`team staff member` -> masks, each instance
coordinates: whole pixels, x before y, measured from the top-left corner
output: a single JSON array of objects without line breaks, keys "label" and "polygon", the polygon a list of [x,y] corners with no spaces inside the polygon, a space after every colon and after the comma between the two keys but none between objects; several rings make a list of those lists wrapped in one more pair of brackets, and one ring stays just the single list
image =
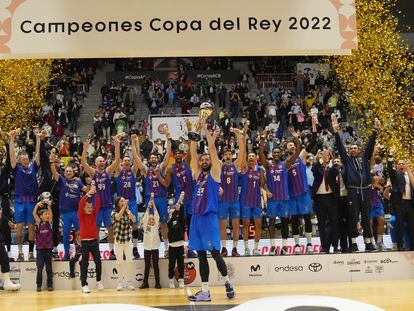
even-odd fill
[{"label": "team staff member", "polygon": [[371,207],[370,200],[370,190],[372,182],[370,170],[370,160],[374,150],[377,132],[381,129],[381,122],[376,118],[374,131],[368,141],[365,152],[361,153],[357,144],[351,145],[348,154],[339,135],[339,125],[337,117],[332,117],[332,125],[335,136],[336,143],[345,171],[345,180],[348,191],[347,201],[350,214],[350,220],[353,231],[351,234],[352,245],[351,243],[351,251],[354,252],[358,251],[358,247],[356,241],[358,235],[357,226],[359,210],[361,213],[361,222],[363,230],[366,251],[373,251],[376,249],[371,242],[372,234],[370,223],[370,211]]}]

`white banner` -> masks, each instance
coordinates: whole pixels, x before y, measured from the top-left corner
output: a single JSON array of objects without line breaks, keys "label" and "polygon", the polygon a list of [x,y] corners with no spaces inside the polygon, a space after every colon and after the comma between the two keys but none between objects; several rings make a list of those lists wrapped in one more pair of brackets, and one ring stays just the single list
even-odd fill
[{"label": "white banner", "polygon": [[226,0],[194,1],[190,0],[170,1],[165,0],[151,1],[125,0],[121,1],[83,0],[0,0],[0,58],[49,58],[134,57],[197,56],[237,56],[350,54],[351,49],[357,49],[356,13],[354,0],[261,0],[257,1],[243,0]]},{"label": "white banner", "polygon": [[[408,279],[414,278],[414,252],[380,252],[376,253],[334,254],[329,255],[271,256],[241,257],[226,257],[225,261],[228,268],[228,274],[234,285],[311,283],[318,282],[341,282]],[[80,289],[79,272],[79,264],[75,265],[75,279],[69,279],[69,262],[53,262],[53,281],[56,289],[63,290]],[[11,276],[14,281],[21,283],[23,290],[34,290],[36,286],[36,264],[33,262],[11,263]],[[119,280],[119,272],[115,261],[103,261],[102,280],[106,288],[115,288]],[[185,285],[190,286],[201,286],[198,259],[185,259]],[[133,261],[133,286],[139,286],[142,282],[144,266],[144,260]],[[210,271],[210,285],[223,285],[224,281],[217,269],[213,259],[209,257]],[[168,287],[168,259],[160,259],[159,263],[161,283],[163,287]],[[88,269],[88,282],[91,288],[96,288],[96,271],[94,263],[90,261]],[[149,285],[154,287],[154,277],[151,269]],[[44,271],[44,284],[47,277]]]}]

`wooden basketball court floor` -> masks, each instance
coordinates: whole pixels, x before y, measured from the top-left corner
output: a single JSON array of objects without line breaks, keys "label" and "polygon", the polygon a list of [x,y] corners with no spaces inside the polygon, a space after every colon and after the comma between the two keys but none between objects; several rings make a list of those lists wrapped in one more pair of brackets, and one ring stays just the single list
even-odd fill
[{"label": "wooden basketball court floor", "polygon": [[[113,289],[107,289],[101,292],[93,291],[89,294],[82,294],[79,290],[65,291],[57,290],[53,292],[44,291],[39,293],[34,291],[23,291],[16,293],[0,292],[0,310],[8,311],[29,310],[45,310],[58,307],[83,304],[109,303],[134,304],[156,307],[168,310],[227,310],[234,306],[253,299],[272,296],[299,295],[318,295],[339,297],[367,303],[380,307],[386,310],[404,310],[409,311],[414,310],[414,280],[398,280],[359,282],[329,283],[318,283],[315,278],[315,283],[307,284],[270,285],[235,286],[237,296],[231,300],[225,298],[224,286],[211,287],[212,303],[198,303],[191,308],[187,298],[187,289],[152,289],[117,292]],[[198,288],[193,286],[190,290],[194,293]]]}]

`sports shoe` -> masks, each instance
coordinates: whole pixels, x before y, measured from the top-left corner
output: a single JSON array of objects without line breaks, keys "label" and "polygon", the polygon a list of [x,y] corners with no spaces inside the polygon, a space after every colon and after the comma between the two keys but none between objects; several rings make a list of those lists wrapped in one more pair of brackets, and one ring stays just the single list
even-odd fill
[{"label": "sports shoe", "polygon": [[14,258],[10,256],[9,257],[9,262],[15,262],[15,258]]},{"label": "sports shoe", "polygon": [[49,285],[47,288],[48,291],[54,291],[54,289],[53,285]]},{"label": "sports shoe", "polygon": [[123,287],[123,283],[124,282],[120,281],[117,286],[116,289],[118,291],[122,291],[124,286]]},{"label": "sports shoe", "polygon": [[187,253],[187,258],[197,258],[197,254],[192,250],[188,250]]},{"label": "sports shoe", "polygon": [[19,284],[15,284],[11,282],[4,284],[3,287],[5,291],[19,291],[21,287],[21,285]]},{"label": "sports shoe", "polygon": [[390,251],[391,249],[386,245],[382,242],[378,242],[377,245],[377,250],[380,251]]},{"label": "sports shoe", "polygon": [[87,285],[86,285],[82,287],[82,293],[90,293],[90,290]]},{"label": "sports shoe", "polygon": [[271,246],[271,248],[269,252],[270,257],[271,256],[275,256],[276,254],[276,247],[275,246]]},{"label": "sports shoe", "polygon": [[223,247],[221,251],[221,256],[223,257],[227,257],[228,253],[227,249],[225,248],[227,247]]},{"label": "sports shoe", "polygon": [[365,245],[365,252],[377,251],[376,250],[376,249],[372,243],[368,243],[366,244]]},{"label": "sports shoe", "polygon": [[169,279],[169,288],[175,288],[174,279]]},{"label": "sports shoe", "polygon": [[148,282],[143,282],[139,288],[140,289],[145,289],[149,288],[149,286]]},{"label": "sports shoe", "polygon": [[33,253],[34,252],[29,252],[28,262],[29,261],[36,261],[36,259]]},{"label": "sports shoe", "polygon": [[236,247],[235,246],[232,250],[232,257],[240,257],[240,254],[238,252]]},{"label": "sports shoe", "polygon": [[250,256],[250,249],[249,248],[245,248],[244,256]]},{"label": "sports shoe", "polygon": [[308,243],[306,247],[306,254],[313,254],[313,247],[311,243]]},{"label": "sports shoe", "polygon": [[126,283],[125,288],[128,290],[134,290],[135,288],[130,280],[129,279]]},{"label": "sports shoe", "polygon": [[208,291],[200,291],[193,295],[188,297],[189,300],[195,302],[209,302],[211,301],[210,292]]},{"label": "sports shoe", "polygon": [[102,281],[98,281],[97,284],[97,288],[99,291],[104,290],[104,285]]},{"label": "sports shoe", "polygon": [[116,257],[113,249],[112,251],[111,249],[110,254],[108,259],[111,260],[116,260]]},{"label": "sports shoe", "polygon": [[162,288],[160,284],[161,283],[156,283],[155,286],[156,289],[161,289]]},{"label": "sports shoe", "polygon": [[227,297],[230,299],[234,298],[235,294],[233,287],[230,281],[228,281],[225,283],[226,293]]},{"label": "sports shoe", "polygon": [[297,255],[301,255],[302,253],[301,245],[297,244],[294,246],[294,253]]},{"label": "sports shoe", "polygon": [[164,252],[164,258],[168,258],[169,254],[168,250],[166,249]]},{"label": "sports shoe", "polygon": [[133,254],[134,260],[136,260],[140,258],[140,255],[136,246],[135,248],[134,246],[133,250]]},{"label": "sports shoe", "polygon": [[69,279],[72,279],[76,277],[75,273],[69,273]]},{"label": "sports shoe", "polygon": [[260,250],[256,249],[254,249],[253,252],[253,256],[260,256],[261,255]]},{"label": "sports shoe", "polygon": [[359,252],[358,246],[357,243],[353,243],[350,248],[350,252],[352,253]]},{"label": "sports shoe", "polygon": [[38,285],[36,289],[37,292],[41,292],[42,291],[42,287]]},{"label": "sports shoe", "polygon": [[19,253],[17,260],[17,262],[23,262],[24,261],[24,257],[23,253]]},{"label": "sports shoe", "polygon": [[178,280],[179,288],[184,288],[185,286],[184,279],[180,279]]},{"label": "sports shoe", "polygon": [[289,254],[286,246],[284,246],[281,248],[280,255],[288,255]]}]

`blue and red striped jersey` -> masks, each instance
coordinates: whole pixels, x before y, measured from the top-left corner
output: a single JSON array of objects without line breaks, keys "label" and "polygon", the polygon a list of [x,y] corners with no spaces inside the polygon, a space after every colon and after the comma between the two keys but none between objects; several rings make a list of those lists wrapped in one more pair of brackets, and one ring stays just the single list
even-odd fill
[{"label": "blue and red striped jersey", "polygon": [[261,185],[262,187],[261,180],[261,172],[262,168],[258,166],[254,167],[248,166],[246,173],[241,175],[242,183],[241,198],[241,202],[242,206],[247,206],[251,208],[261,207]]},{"label": "blue and red striped jersey", "polygon": [[131,200],[135,200],[136,198],[136,179],[133,171],[131,167],[127,170],[122,168],[116,180],[117,184],[117,195],[126,199]]},{"label": "blue and red striped jersey", "polygon": [[109,175],[105,169],[103,172],[99,172],[99,171],[95,169],[95,173],[92,179],[95,181],[96,188],[97,190],[97,194],[99,197],[101,203],[101,207],[105,208],[106,207],[112,207],[113,201],[113,199],[111,191],[111,180]]},{"label": "blue and red striped jersey", "polygon": [[184,160],[181,164],[173,163],[172,168],[172,182],[174,190],[175,196],[179,196],[182,191],[185,193],[184,198],[184,202],[190,201],[192,198],[194,190],[194,183],[192,177],[191,169]]},{"label": "blue and red striped jersey", "polygon": [[[161,183],[158,179],[155,172],[155,168],[153,167],[148,167],[145,179],[145,185],[146,189],[145,193],[146,197],[150,197],[152,192],[153,194],[154,192],[154,197],[159,198],[166,198],[167,194],[166,188]],[[161,169],[159,165],[158,168],[161,171]],[[164,177],[161,172],[161,176],[164,178]]]},{"label": "blue and red striped jersey", "polygon": [[229,164],[223,163],[221,171],[221,187],[223,190],[223,195],[219,197],[221,202],[237,202],[238,198],[238,186],[239,174],[236,167],[234,163]]},{"label": "blue and red striped jersey", "polygon": [[288,173],[284,162],[280,162],[278,163],[270,161],[268,165],[268,170],[266,173],[268,188],[270,192],[271,192],[273,196],[270,200],[279,201],[284,201],[289,199],[288,177]]},{"label": "blue and red striped jersey", "polygon": [[301,158],[299,157],[296,162],[292,164],[288,172],[288,178],[289,192],[291,197],[294,197],[299,196],[308,192],[309,192],[309,186],[307,180],[306,171],[306,167]]},{"label": "blue and red striped jersey", "polygon": [[221,185],[212,178],[210,173],[206,174],[200,173],[196,181],[196,186],[194,191],[193,204],[193,215],[204,215],[211,212],[217,213],[218,209],[218,202],[219,196],[218,192]]}]

